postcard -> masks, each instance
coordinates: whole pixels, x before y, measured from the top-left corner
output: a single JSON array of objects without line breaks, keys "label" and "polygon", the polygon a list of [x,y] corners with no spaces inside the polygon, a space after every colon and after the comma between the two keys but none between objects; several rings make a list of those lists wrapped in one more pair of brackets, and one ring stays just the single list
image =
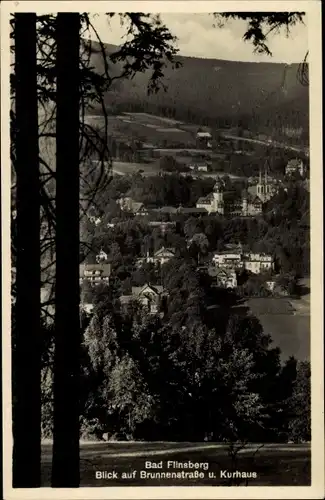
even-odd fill
[{"label": "postcard", "polygon": [[3,470],[5,499],[262,498],[324,498],[323,306],[323,221],[321,3],[316,1],[193,1],[31,2],[3,2],[1,6],[1,149],[3,310]]}]

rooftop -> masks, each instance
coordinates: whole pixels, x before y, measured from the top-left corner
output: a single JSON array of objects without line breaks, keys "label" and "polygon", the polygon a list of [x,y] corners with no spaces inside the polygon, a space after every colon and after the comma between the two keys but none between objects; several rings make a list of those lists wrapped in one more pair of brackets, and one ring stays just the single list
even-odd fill
[{"label": "rooftop", "polygon": [[132,295],[137,296],[138,296],[144,293],[152,291],[153,292],[156,294],[160,295],[163,291],[163,287],[161,286],[155,286],[147,284],[146,285],[139,287],[132,287]]},{"label": "rooftop", "polygon": [[80,264],[79,268],[80,276],[81,276],[86,272],[84,271],[93,272],[100,271],[103,275],[108,276],[110,275],[111,271],[111,265],[110,263],[102,264],[92,264],[82,263],[84,264]]},{"label": "rooftop", "polygon": [[301,164],[302,162],[303,161],[297,158],[295,158],[290,160],[289,160],[287,164],[287,166],[295,167],[299,167]]}]

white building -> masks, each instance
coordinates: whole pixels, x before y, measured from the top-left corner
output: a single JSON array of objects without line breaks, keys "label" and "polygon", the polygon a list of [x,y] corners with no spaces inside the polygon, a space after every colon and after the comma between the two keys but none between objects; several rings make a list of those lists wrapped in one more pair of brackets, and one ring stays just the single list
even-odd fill
[{"label": "white building", "polygon": [[146,257],[138,259],[136,263],[140,266],[144,264],[142,263],[149,263],[158,264],[162,265],[167,262],[174,257],[176,253],[174,248],[168,248],[162,247],[152,255],[149,255],[149,251]]},{"label": "white building", "polygon": [[261,273],[273,270],[274,266],[274,261],[271,255],[266,254],[262,253],[243,253],[243,266],[246,270],[251,272],[255,274],[261,274]]},{"label": "white building", "polygon": [[289,176],[298,172],[301,176],[303,176],[305,172],[305,169],[303,161],[299,159],[291,159],[287,164],[285,168],[285,175],[288,176]]},{"label": "white building", "polygon": [[[263,208],[263,203],[260,196],[253,195],[244,189],[239,197],[234,191],[225,192],[225,187],[223,181],[219,178],[217,178],[213,191],[213,192],[204,197],[200,197],[195,206],[200,209],[204,208],[209,213],[218,213],[222,215],[228,214],[232,214],[240,216],[252,216],[261,215]],[[255,186],[253,186],[253,191],[256,191]]]},{"label": "white building", "polygon": [[81,303],[80,306],[80,310],[85,312],[88,315],[92,314],[92,313],[94,309],[94,304],[90,303]]},{"label": "white building", "polygon": [[227,270],[232,269],[244,269],[251,272],[255,274],[260,274],[274,269],[274,260],[272,256],[267,254],[262,253],[236,252],[224,251],[222,252],[218,252],[213,255],[212,261],[216,267]]},{"label": "white building", "polygon": [[242,257],[242,253],[237,253],[226,251],[222,252],[219,252],[214,254],[212,261],[216,267],[227,268],[231,269],[235,268],[239,268],[243,267]]},{"label": "white building", "polygon": [[188,165],[190,170],[194,170],[206,172],[208,171],[208,164],[204,162],[199,162],[201,163],[192,163]]},{"label": "white building", "polygon": [[210,140],[212,139],[212,136],[210,132],[203,131],[199,131],[198,133],[197,131],[197,139]]},{"label": "white building", "polygon": [[213,192],[208,195],[209,196],[199,198],[196,204],[196,208],[202,208],[206,209],[209,213],[213,212],[221,214],[224,214],[224,201],[223,196],[224,188],[224,184],[220,178],[217,178],[216,182],[214,186]]},{"label": "white building", "polygon": [[99,254],[96,255],[96,262],[98,263],[102,262],[106,262],[108,259],[108,255],[105,251],[101,249],[99,253]]},{"label": "white building", "polygon": [[88,281],[91,285],[92,284],[96,285],[100,283],[109,283],[110,276],[111,272],[111,263],[105,264],[100,263],[96,264],[80,264],[79,279],[81,285],[84,281]]},{"label": "white building", "polygon": [[202,144],[203,143],[206,147],[211,148],[212,146],[211,139],[212,141],[212,136],[210,132],[206,132],[200,131],[201,132],[197,132],[197,134],[196,138],[198,142]]}]

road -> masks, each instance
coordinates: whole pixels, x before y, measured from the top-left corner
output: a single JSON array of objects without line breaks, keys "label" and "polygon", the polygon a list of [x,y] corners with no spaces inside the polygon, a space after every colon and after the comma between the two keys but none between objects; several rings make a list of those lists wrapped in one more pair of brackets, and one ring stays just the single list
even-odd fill
[{"label": "road", "polygon": [[[166,174],[171,174],[171,172],[161,172],[157,163],[147,164],[120,162],[114,160],[112,165],[112,169],[113,175],[129,175],[141,171],[142,176],[147,177],[157,176],[159,173]],[[184,172],[181,174],[184,176],[192,176],[196,178],[205,178],[210,177],[214,178],[227,176],[231,179],[235,179],[237,180],[245,177],[229,174],[226,172],[199,172],[190,170],[192,171]]]},{"label": "road", "polygon": [[262,141],[262,140],[243,137],[241,137],[223,133],[222,136],[223,137],[227,139],[238,140],[245,142],[248,142],[262,145],[270,147],[274,147],[284,149],[290,150],[297,153],[303,153],[309,156],[309,153],[308,148],[304,147],[298,147],[289,145],[275,141],[267,142],[269,141]]}]

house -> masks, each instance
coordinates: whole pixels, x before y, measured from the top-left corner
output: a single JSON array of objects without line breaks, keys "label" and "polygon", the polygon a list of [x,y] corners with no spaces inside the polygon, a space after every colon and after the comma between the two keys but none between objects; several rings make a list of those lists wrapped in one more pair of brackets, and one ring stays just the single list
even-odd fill
[{"label": "house", "polygon": [[96,261],[97,263],[104,262],[108,260],[108,254],[104,251],[101,249],[99,253],[99,254],[96,255]]},{"label": "house", "polygon": [[211,143],[212,137],[212,135],[208,132],[201,131],[197,132],[196,138],[199,147],[200,145],[210,148],[212,147],[212,141]]},{"label": "house", "polygon": [[150,212],[142,203],[142,206],[135,212],[134,213],[138,216],[148,216]]},{"label": "house", "polygon": [[143,203],[134,201],[131,197],[124,197],[117,200],[116,200],[119,205],[120,205],[121,209],[121,210],[133,213],[133,214],[137,214],[142,208],[143,207]]},{"label": "house", "polygon": [[221,270],[218,270],[215,277],[216,277],[217,286],[227,288],[235,288],[237,285],[237,279],[235,271],[233,270],[219,269]]},{"label": "house", "polygon": [[196,163],[190,164],[188,165],[190,170],[194,170],[206,172],[208,171],[208,164],[204,162]]},{"label": "house", "polygon": [[204,164],[198,164],[197,167],[198,171],[202,171],[207,172],[208,170],[208,166],[205,162]]},{"label": "house", "polygon": [[208,212],[212,212],[213,197],[213,193],[209,193],[207,196],[198,198],[196,205],[196,207],[200,209],[203,208]]},{"label": "house", "polygon": [[207,139],[211,140],[212,138],[212,136],[210,132],[203,131],[199,131],[198,133],[197,131],[197,138],[200,139]]},{"label": "house", "polygon": [[271,271],[274,269],[274,260],[272,256],[264,253],[254,253],[228,250],[226,251],[216,252],[212,258],[212,262],[215,266],[226,270],[244,269],[255,274],[259,274]]},{"label": "house", "polygon": [[275,281],[273,280],[268,280],[270,281],[266,281],[265,283],[267,290],[271,291],[269,292],[274,292],[275,288]]},{"label": "house", "polygon": [[162,265],[167,262],[172,258],[175,257],[176,252],[174,248],[167,248],[163,247],[158,250],[151,256],[150,257],[149,252],[148,252],[146,257],[138,259],[137,262],[138,266],[144,265],[142,264],[144,263],[149,263],[158,264]]},{"label": "house", "polygon": [[246,270],[251,272],[255,274],[259,274],[265,272],[272,271],[274,268],[274,260],[271,255],[266,254],[262,253],[243,253],[243,266]]},{"label": "house", "polygon": [[160,263],[158,264],[162,265],[167,262],[172,258],[175,257],[175,253],[176,253],[174,248],[168,248],[162,247],[162,248],[155,252],[154,256],[153,257],[155,263]]},{"label": "house", "polygon": [[242,194],[242,215],[245,216],[254,216],[259,215],[262,213],[263,209],[263,204],[261,199],[257,196],[255,196],[251,194],[246,190],[244,190]]},{"label": "house", "polygon": [[111,263],[102,264],[104,263],[90,264],[84,264],[79,265],[79,278],[80,284],[87,280],[91,284],[96,285],[100,283],[109,283],[111,272]]},{"label": "house", "polygon": [[164,299],[166,295],[162,286],[154,286],[146,283],[143,287],[132,287],[131,294],[127,295],[122,295],[120,298],[121,307],[125,308],[130,304],[135,301],[140,303],[150,314],[155,314],[159,312]]},{"label": "house", "polygon": [[302,176],[304,175],[305,171],[305,169],[304,164],[302,160],[295,158],[297,159],[290,159],[285,168],[285,174],[286,176],[290,176],[296,173],[299,173],[301,177]]},{"label": "house", "polygon": [[243,268],[242,255],[240,252],[229,251],[228,250],[226,251],[219,252],[214,254],[212,260],[213,264],[217,267],[221,267],[225,269],[230,268],[228,269]]}]

